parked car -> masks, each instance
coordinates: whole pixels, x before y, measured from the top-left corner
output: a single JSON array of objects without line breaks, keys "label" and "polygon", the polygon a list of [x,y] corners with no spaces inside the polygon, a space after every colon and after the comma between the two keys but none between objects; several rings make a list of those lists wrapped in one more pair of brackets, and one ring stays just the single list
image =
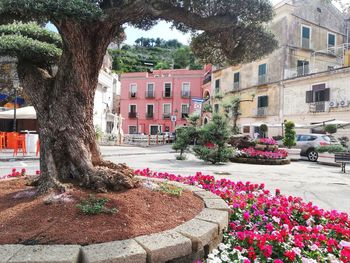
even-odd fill
[{"label": "parked car", "polygon": [[160,136],[163,136],[164,135],[165,140],[167,143],[171,143],[174,142],[175,138],[175,133],[171,132],[164,132],[160,133]]},{"label": "parked car", "polygon": [[338,144],[340,145],[339,141],[332,136],[323,134],[298,134],[296,137],[296,148],[302,149],[301,150],[300,155],[302,156],[306,156],[310,162],[311,161],[316,162],[318,159],[318,154],[316,150],[317,147],[329,145],[334,144]]}]

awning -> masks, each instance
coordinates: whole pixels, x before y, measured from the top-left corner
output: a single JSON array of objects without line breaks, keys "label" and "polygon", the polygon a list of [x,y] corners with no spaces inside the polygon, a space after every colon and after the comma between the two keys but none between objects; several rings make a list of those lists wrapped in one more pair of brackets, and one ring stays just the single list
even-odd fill
[{"label": "awning", "polygon": [[[34,108],[35,107],[29,106],[27,107],[25,107],[16,109],[16,119],[36,119],[36,112]],[[0,119],[13,119],[14,117],[14,110],[7,110],[9,111],[0,112]]]}]

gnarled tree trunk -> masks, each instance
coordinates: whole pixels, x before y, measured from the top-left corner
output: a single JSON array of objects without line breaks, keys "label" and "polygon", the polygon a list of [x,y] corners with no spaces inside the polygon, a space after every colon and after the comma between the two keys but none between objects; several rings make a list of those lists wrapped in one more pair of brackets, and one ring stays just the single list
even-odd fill
[{"label": "gnarled tree trunk", "polygon": [[98,81],[98,76],[107,47],[115,34],[115,25],[108,25],[96,22],[83,25],[77,23],[64,21],[59,23],[58,27],[63,38],[64,47],[57,74],[51,77],[46,71],[32,67],[23,61],[19,62],[18,70],[20,78],[36,110],[39,124],[40,148],[40,163],[41,173],[38,183],[38,192],[43,193],[53,188],[61,190],[65,189],[64,184],[70,182],[77,183],[81,186],[102,191],[111,190],[115,191],[134,187],[136,183],[134,179],[132,170],[124,165],[118,165],[102,160],[96,141],[96,137],[93,124],[93,105],[95,92]]}]

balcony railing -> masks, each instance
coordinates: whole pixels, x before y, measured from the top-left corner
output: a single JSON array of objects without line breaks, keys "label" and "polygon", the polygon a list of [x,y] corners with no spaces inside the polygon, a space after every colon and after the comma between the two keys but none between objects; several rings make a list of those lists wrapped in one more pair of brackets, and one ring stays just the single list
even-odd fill
[{"label": "balcony railing", "polygon": [[128,115],[130,119],[137,118],[137,113],[135,112],[129,112],[129,114]]},{"label": "balcony railing", "polygon": [[302,38],[302,48],[309,49],[310,49],[310,39],[308,38]]},{"label": "balcony railing", "polygon": [[171,115],[170,113],[164,113],[163,115],[163,119],[170,119]]},{"label": "balcony railing", "polygon": [[233,87],[233,89],[234,91],[239,90],[240,86],[240,82],[234,82]]},{"label": "balcony railing", "polygon": [[137,92],[129,92],[129,98],[136,98],[137,96]]},{"label": "balcony railing", "polygon": [[145,96],[145,98],[149,98],[150,99],[155,98],[155,92],[153,91],[146,91]]},{"label": "balcony railing", "polygon": [[258,78],[258,85],[266,84],[267,82],[267,75],[265,74],[263,75],[259,75]]},{"label": "balcony railing", "polygon": [[162,96],[163,94],[163,98],[172,98],[172,92],[163,92]]},{"label": "balcony railing", "polygon": [[147,113],[146,114],[146,119],[153,119],[154,117],[154,113],[153,112],[149,112]]},{"label": "balcony railing", "polygon": [[264,117],[268,115],[268,108],[266,107],[259,107],[253,111],[253,115],[256,117]]},{"label": "balcony railing", "polygon": [[181,97],[184,98],[190,98],[191,97],[191,93],[189,91],[185,91],[181,93]]},{"label": "balcony railing", "polygon": [[328,111],[328,104],[329,106],[328,102],[327,102],[321,101],[323,102],[318,102],[310,103],[309,106],[309,110],[311,113],[326,112]]}]

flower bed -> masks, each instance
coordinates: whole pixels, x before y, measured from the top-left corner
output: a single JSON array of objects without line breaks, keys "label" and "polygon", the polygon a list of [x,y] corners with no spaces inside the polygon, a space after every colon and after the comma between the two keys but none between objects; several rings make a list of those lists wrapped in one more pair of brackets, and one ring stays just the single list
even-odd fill
[{"label": "flower bed", "polygon": [[243,149],[242,150],[237,152],[237,155],[240,157],[250,158],[263,159],[283,159],[287,157],[288,156],[288,152],[284,150],[268,151],[264,151],[258,150],[252,147]]},{"label": "flower bed", "polygon": [[161,178],[197,186],[217,194],[227,202],[232,210],[228,231],[224,234],[224,242],[209,255],[207,263],[232,262],[241,262],[245,263],[256,262],[271,262],[275,263],[292,262],[312,263],[317,262],[350,262],[350,221],[347,214],[334,211],[325,211],[310,203],[303,202],[301,198],[281,195],[279,190],[274,194],[264,188],[263,184],[258,184],[235,182],[225,179],[217,180],[212,176],[204,175],[198,172],[195,176],[186,177],[167,173],[157,173],[147,169],[135,171],[139,175],[149,177]]}]

